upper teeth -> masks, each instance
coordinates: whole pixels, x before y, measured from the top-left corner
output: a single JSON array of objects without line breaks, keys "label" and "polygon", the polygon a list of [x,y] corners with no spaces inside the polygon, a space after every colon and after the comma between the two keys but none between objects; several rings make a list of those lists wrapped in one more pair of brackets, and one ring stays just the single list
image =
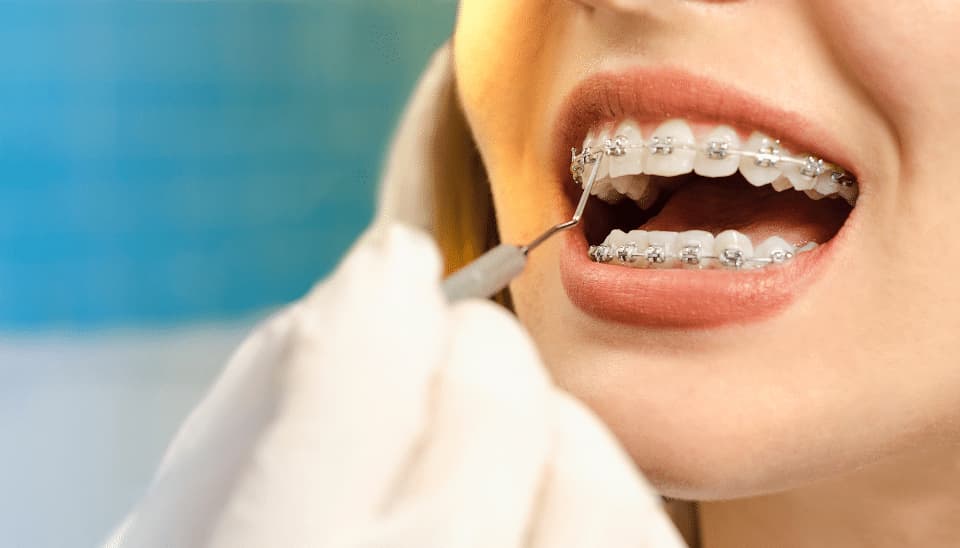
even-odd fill
[{"label": "upper teeth", "polygon": [[632,120],[624,121],[612,131],[606,130],[591,133],[584,141],[582,153],[574,156],[571,169],[576,177],[583,173],[585,165],[602,153],[609,158],[600,167],[592,194],[607,202],[614,202],[626,196],[644,206],[650,204],[649,196],[656,189],[644,175],[675,176],[693,172],[705,177],[726,177],[738,171],[750,183],[756,186],[770,185],[779,192],[790,188],[805,191],[811,198],[819,199],[825,196],[841,197],[854,206],[859,193],[857,182],[842,169],[812,155],[796,155],[785,149],[779,141],[755,131],[743,145],[736,131],[728,126],[717,126],[698,142],[689,124],[685,120],[671,119],[658,126],[648,140],[644,140],[640,126]]}]

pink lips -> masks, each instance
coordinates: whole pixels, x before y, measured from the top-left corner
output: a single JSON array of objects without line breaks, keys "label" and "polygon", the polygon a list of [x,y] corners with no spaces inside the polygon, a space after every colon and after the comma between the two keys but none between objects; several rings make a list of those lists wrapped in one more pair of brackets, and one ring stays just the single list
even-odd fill
[{"label": "pink lips", "polygon": [[[672,328],[709,328],[761,320],[782,311],[821,275],[845,233],[845,228],[830,241],[813,252],[801,254],[788,265],[747,272],[642,269],[593,263],[587,256],[588,245],[583,230],[573,230],[565,236],[560,257],[562,285],[571,301],[582,310],[600,319],[633,325]],[[740,90],[674,69],[637,69],[627,73],[600,74],[583,83],[569,95],[556,125],[555,150],[568,152],[558,156],[555,172],[569,192],[576,190],[569,181],[569,149],[579,147],[587,132],[600,124],[632,118],[640,123],[678,117],[694,122],[722,123],[747,130],[756,130],[779,137],[793,150],[807,151],[846,166],[852,165],[843,149],[832,136],[800,115],[764,104]]]}]

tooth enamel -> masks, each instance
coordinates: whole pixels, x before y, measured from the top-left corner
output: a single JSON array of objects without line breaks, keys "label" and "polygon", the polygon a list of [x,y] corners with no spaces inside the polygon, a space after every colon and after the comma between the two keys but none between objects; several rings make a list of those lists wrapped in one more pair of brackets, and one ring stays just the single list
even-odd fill
[{"label": "tooth enamel", "polygon": [[626,196],[632,200],[637,201],[641,199],[647,192],[649,186],[650,180],[649,176],[643,175],[629,175],[627,176],[617,177],[610,180],[614,189],[621,194]]},{"label": "tooth enamel", "polygon": [[609,172],[611,177],[618,177],[643,173],[644,149],[636,145],[643,145],[643,139],[641,131],[638,125],[633,120],[626,120],[618,127],[614,133],[614,138],[625,137],[631,146],[626,148],[622,156],[609,156],[610,165]]},{"label": "tooth enamel", "polygon": [[815,187],[817,183],[817,177],[827,171],[823,161],[813,156],[807,155],[803,160],[803,164],[799,165],[794,163],[790,163],[783,168],[783,173],[790,181],[796,190],[808,190]]},{"label": "tooth enamel", "polygon": [[648,246],[649,238],[649,232],[642,230],[632,230],[626,236],[625,241],[626,253],[622,253],[620,257],[621,262],[632,265],[641,266],[645,264],[643,253]]},{"label": "tooth enamel", "polygon": [[756,154],[756,157],[744,155],[740,161],[739,168],[742,175],[748,182],[755,186],[761,186],[773,182],[781,175],[781,171],[774,165],[782,153],[778,141],[758,132],[754,132],[745,145],[745,149]]},{"label": "tooth enamel", "polygon": [[778,192],[781,192],[791,188],[794,188],[792,182],[785,176],[781,176],[771,183],[772,188]]},{"label": "tooth enamel", "polygon": [[740,155],[732,152],[740,148],[740,140],[735,130],[727,126],[719,126],[706,136],[701,146],[698,146],[693,168],[696,174],[707,177],[726,177],[734,174],[739,167]]},{"label": "tooth enamel", "polygon": [[771,259],[775,263],[781,263],[790,259],[796,252],[796,248],[780,237],[774,236],[769,238],[756,248],[754,252],[754,257]]},{"label": "tooth enamel", "polygon": [[591,195],[595,196],[604,201],[611,204],[619,202],[622,198],[622,194],[615,189],[610,178],[595,181],[594,185],[591,191]]},{"label": "tooth enamel", "polygon": [[753,258],[754,252],[752,243],[748,237],[738,231],[732,230],[726,230],[716,236],[714,244],[714,251],[720,264],[729,268],[740,268],[745,266],[746,262]]},{"label": "tooth enamel", "polygon": [[659,186],[648,183],[640,197],[634,200],[638,207],[643,210],[646,210],[654,206],[660,196],[661,190]]},{"label": "tooth enamel", "polygon": [[832,172],[822,173],[817,179],[815,188],[814,186],[815,191],[823,195],[828,195],[833,194],[839,191],[840,186],[834,178]]},{"label": "tooth enamel", "polygon": [[811,199],[815,201],[818,201],[826,197],[822,194],[821,194],[814,189],[808,189],[803,192]]},{"label": "tooth enamel", "polygon": [[680,233],[677,238],[676,244],[680,261],[684,266],[702,266],[702,262],[703,258],[713,256],[714,252],[714,243],[715,237],[710,232],[699,230],[693,230]]},{"label": "tooth enamel", "polygon": [[608,246],[615,249],[625,244],[627,240],[627,234],[623,231],[619,229],[613,229],[608,235],[604,241],[602,245]]},{"label": "tooth enamel", "polygon": [[645,162],[644,172],[651,175],[666,176],[674,176],[688,173],[693,170],[696,153],[694,138],[691,128],[684,120],[672,119],[660,125],[654,132],[648,144]]},{"label": "tooth enamel", "polygon": [[651,266],[662,267],[671,267],[675,263],[675,259],[678,255],[677,244],[678,233],[665,231],[651,231],[648,235],[648,240],[645,254],[648,262]]}]

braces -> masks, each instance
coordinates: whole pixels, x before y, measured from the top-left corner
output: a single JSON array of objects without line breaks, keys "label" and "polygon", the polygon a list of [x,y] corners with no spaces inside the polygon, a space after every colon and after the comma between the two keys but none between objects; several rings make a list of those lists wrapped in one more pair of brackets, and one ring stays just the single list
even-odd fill
[{"label": "braces", "polygon": [[[747,257],[743,251],[737,248],[725,248],[717,255],[703,255],[700,244],[683,246],[678,253],[668,254],[664,245],[654,244],[641,251],[635,241],[616,248],[606,245],[591,245],[587,253],[594,262],[607,264],[617,260],[622,264],[633,265],[644,262],[651,266],[661,265],[675,261],[684,267],[700,269],[716,265],[726,269],[741,270],[783,264],[792,260],[799,254],[815,249],[818,244],[812,241],[795,250],[775,249],[766,257]],[[753,158],[757,166],[764,167],[780,167],[787,164],[797,165],[802,175],[813,179],[829,171],[835,184],[848,187],[856,184],[856,179],[842,168],[810,155],[800,157],[787,155],[782,152],[779,139],[766,144],[756,151],[733,149],[728,141],[710,140],[704,146],[702,150],[710,160],[722,160],[733,154]],[[700,151],[697,147],[682,143],[676,145],[672,137],[653,137],[647,144],[632,144],[624,135],[604,140],[602,149],[596,150],[588,145],[580,152],[572,147],[570,172],[576,182],[581,185],[583,174],[587,166],[611,156],[624,156],[629,149],[647,149],[651,155],[671,155],[676,149]]]},{"label": "braces", "polygon": [[856,185],[856,179],[844,169],[812,155],[789,155],[782,151],[779,140],[772,140],[756,150],[734,149],[727,140],[710,140],[700,147],[684,143],[675,143],[673,137],[661,137],[655,136],[645,143],[634,144],[626,137],[621,135],[604,140],[602,147],[586,146],[579,154],[576,148],[571,148],[571,163],[570,170],[575,182],[582,185],[582,177],[586,166],[593,163],[606,156],[625,156],[628,150],[647,150],[652,156],[668,156],[679,150],[702,152],[711,160],[723,160],[734,154],[744,157],[753,158],[756,165],[765,168],[779,168],[791,165],[798,167],[801,175],[812,180],[830,171],[834,183],[844,187]]},{"label": "braces", "polygon": [[675,261],[688,268],[704,268],[715,264],[724,268],[737,270],[763,267],[775,264],[783,264],[792,260],[799,254],[815,249],[818,244],[811,242],[793,251],[778,249],[772,251],[768,257],[746,257],[743,251],[737,248],[728,248],[721,251],[719,255],[703,255],[700,244],[683,246],[678,253],[669,254],[663,245],[654,244],[641,251],[634,241],[615,248],[608,245],[591,245],[587,254],[595,262],[606,264],[616,260],[623,264],[634,265],[644,262],[652,266]]}]

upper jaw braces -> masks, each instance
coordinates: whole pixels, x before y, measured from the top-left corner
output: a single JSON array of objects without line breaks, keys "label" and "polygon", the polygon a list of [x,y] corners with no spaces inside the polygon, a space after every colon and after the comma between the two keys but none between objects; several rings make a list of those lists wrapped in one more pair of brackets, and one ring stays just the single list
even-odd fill
[{"label": "upper jaw braces", "polygon": [[668,156],[682,150],[698,152],[702,151],[709,160],[723,160],[734,154],[753,159],[756,166],[766,168],[783,168],[791,165],[797,167],[801,175],[812,180],[828,172],[833,182],[842,187],[851,187],[857,184],[856,179],[843,168],[812,155],[789,155],[780,148],[780,140],[775,140],[755,150],[731,147],[729,142],[722,140],[709,140],[700,146],[674,142],[674,138],[655,136],[643,143],[631,143],[629,138],[619,135],[613,138],[607,138],[600,147],[586,146],[579,153],[576,148],[571,148],[571,159],[570,172],[576,182],[582,185],[584,172],[587,166],[594,163],[604,156],[617,157],[626,155],[628,150],[645,149],[651,156]]}]

